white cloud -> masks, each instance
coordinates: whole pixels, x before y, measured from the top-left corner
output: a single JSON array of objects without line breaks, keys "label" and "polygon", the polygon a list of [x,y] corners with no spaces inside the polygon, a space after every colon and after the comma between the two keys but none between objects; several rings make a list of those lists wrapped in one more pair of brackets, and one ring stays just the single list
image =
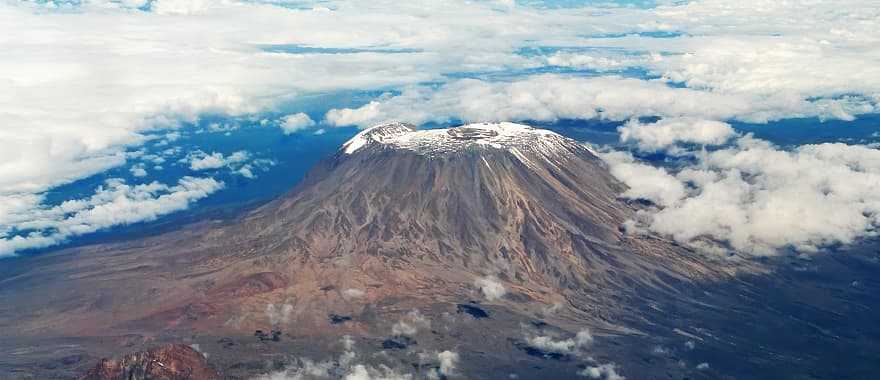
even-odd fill
[{"label": "white cloud", "polygon": [[357,299],[361,298],[365,296],[365,292],[363,290],[355,288],[350,288],[343,291],[343,296],[347,299]]},{"label": "white cloud", "polygon": [[605,364],[601,364],[596,366],[589,366],[577,374],[591,379],[614,380],[625,380],[625,377],[617,373],[616,365],[612,363]]},{"label": "white cloud", "polygon": [[710,367],[709,363],[703,362],[704,363],[699,363],[696,367],[696,369],[701,370],[705,370],[710,368]]},{"label": "white cloud", "polygon": [[623,193],[624,197],[649,200],[659,205],[669,205],[675,203],[686,195],[686,188],[678,179],[667,173],[664,169],[646,165],[636,161],[630,154],[623,152],[611,152],[599,154],[609,164],[611,174],[630,187]]},{"label": "white cloud", "polygon": [[[630,34],[616,38],[594,38],[582,42],[583,46],[603,46],[612,51],[622,50],[638,60],[632,65],[643,67],[670,80],[683,83],[688,87],[733,96],[745,95],[774,102],[798,102],[811,97],[826,99],[818,103],[833,117],[846,119],[855,113],[876,111],[877,95],[880,91],[880,53],[874,48],[880,35],[880,28],[871,20],[877,16],[878,4],[857,0],[822,3],[803,1],[783,3],[766,0],[745,3],[732,1],[694,1],[678,4],[663,5],[651,10],[653,25],[646,22],[640,23],[649,31],[679,31],[681,35],[670,38],[654,38],[650,36]],[[845,99],[846,94],[867,98],[869,104],[863,104],[857,99]],[[589,57],[594,52],[578,52],[578,55]],[[798,8],[797,17],[792,17],[793,6]],[[844,101],[830,101],[842,95]],[[578,61],[577,55],[569,60]]]},{"label": "white cloud", "polygon": [[575,337],[575,342],[577,346],[582,348],[592,344],[594,339],[589,329],[584,329],[580,330]]},{"label": "white cloud", "polygon": [[[47,247],[61,243],[70,238],[114,226],[154,220],[162,215],[188,208],[190,204],[223,188],[223,183],[210,178],[183,177],[177,185],[171,186],[156,182],[132,186],[119,179],[111,179],[97,189],[91,197],[66,201],[56,206],[48,207],[42,205],[43,196],[31,195],[0,196],[0,257],[12,255],[19,250]],[[14,230],[32,231],[24,235],[13,234]]]},{"label": "white cloud", "polygon": [[235,173],[240,175],[246,178],[251,179],[256,178],[256,176],[253,172],[253,167],[252,169],[251,165],[246,164],[242,166],[242,167],[235,171]]},{"label": "white cloud", "polygon": [[[494,83],[470,79],[455,81],[439,87],[412,87],[399,96],[384,96],[359,108],[333,110],[325,117],[329,124],[365,126],[388,120],[403,120],[417,123],[455,119],[471,121],[582,119],[599,118],[622,120],[636,116],[688,117],[715,120],[734,119],[753,122],[763,122],[785,118],[814,116],[850,120],[856,115],[880,111],[880,52],[873,48],[880,39],[880,29],[870,20],[879,7],[860,1],[803,5],[810,12],[798,13],[797,22],[792,23],[791,8],[769,1],[761,1],[760,6],[726,1],[695,1],[636,12],[609,11],[600,23],[605,30],[596,34],[615,35],[607,21],[618,20],[627,32],[619,36],[573,40],[568,50],[552,51],[536,60],[541,64],[594,69],[604,71],[638,66],[662,77],[661,81],[650,81],[610,76],[592,78],[552,75],[541,75]],[[663,39],[633,32],[682,32]],[[666,87],[665,81],[683,83],[687,88]],[[841,14],[837,9],[853,9]]]},{"label": "white cloud", "polygon": [[213,152],[215,153],[201,155],[201,157],[193,157],[190,162],[190,169],[198,171],[201,170],[216,169],[222,167],[226,165],[225,159],[222,153]]},{"label": "white cloud", "polygon": [[623,54],[619,51],[598,50],[589,53],[571,52],[556,52],[546,58],[546,64],[553,66],[582,68],[593,69],[599,71],[605,71],[618,70],[630,67],[641,66],[645,64],[646,59],[650,59],[651,56],[627,54]]},{"label": "white cloud", "polygon": [[189,162],[190,169],[196,171],[209,170],[240,165],[250,159],[250,154],[246,151],[237,151],[225,157],[222,153],[216,152],[208,154],[200,150],[198,150],[189,154],[184,160],[185,162]]},{"label": "white cloud", "polygon": [[157,0],[152,5],[152,10],[158,14],[169,15],[190,15],[205,12],[210,6],[212,2],[208,0]]},{"label": "white cloud", "polygon": [[[786,247],[810,253],[820,247],[838,243],[849,244],[859,238],[875,235],[880,222],[880,194],[872,190],[880,187],[880,150],[859,146],[831,143],[801,146],[789,151],[780,149],[764,141],[747,136],[738,139],[736,146],[698,156],[699,162],[672,175],[661,169],[626,159],[620,159],[620,154],[604,155],[612,168],[612,173],[630,186],[627,197],[652,199],[663,207],[652,214],[647,226],[652,231],[671,236],[680,242],[704,245],[706,239],[727,244],[735,251],[755,255],[772,255]],[[639,171],[654,173],[658,180],[646,181],[644,177],[627,175]]]},{"label": "white cloud", "polygon": [[[326,121],[332,125],[341,126],[355,125],[365,127],[385,121],[398,115],[390,115],[380,109],[384,105],[377,101],[372,101],[356,109],[333,109],[328,112],[325,117]],[[404,115],[399,115],[406,119],[408,117]]]},{"label": "white cloud", "polygon": [[472,79],[454,81],[435,90],[429,87],[410,87],[397,96],[383,98],[356,109],[331,110],[326,117],[328,124],[366,126],[393,119],[404,120],[418,124],[430,121],[441,122],[457,119],[469,122],[523,120],[553,121],[561,118],[625,120],[632,117],[657,115],[666,116],[698,115],[732,117],[739,112],[747,112],[749,105],[743,99],[729,98],[695,90],[668,87],[665,83],[613,76],[588,78],[551,74],[533,76],[509,82],[490,82]]},{"label": "white cloud", "polygon": [[593,341],[593,337],[589,329],[582,329],[573,338],[563,339],[555,339],[551,336],[539,335],[527,337],[526,342],[531,346],[546,352],[569,355],[578,353],[583,349],[591,345]]},{"label": "white cloud", "polygon": [[315,122],[305,113],[298,113],[294,114],[288,115],[282,118],[280,126],[285,134],[291,134],[304,129],[314,126]]},{"label": "white cloud", "polygon": [[647,152],[655,152],[668,149],[680,143],[689,143],[703,145],[720,145],[725,143],[737,134],[729,124],[717,121],[684,117],[680,118],[665,118],[650,124],[643,124],[636,119],[632,119],[624,125],[618,128],[622,142],[636,142],[639,150]]},{"label": "white cloud", "polygon": [[447,351],[449,350],[438,353],[437,357],[440,364],[439,371],[441,375],[448,376],[452,376],[457,366],[459,359],[459,354],[455,352]]},{"label": "white cloud", "polygon": [[147,176],[147,172],[142,165],[135,165],[137,166],[132,166],[130,169],[131,174],[135,177],[143,177]]},{"label": "white cloud", "polygon": [[671,352],[668,348],[661,346],[657,345],[659,346],[655,346],[652,350],[652,353],[659,355],[667,355]]},{"label": "white cloud", "polygon": [[287,324],[293,311],[293,306],[289,304],[281,304],[276,306],[274,303],[267,304],[265,313],[270,323],[273,327],[281,325]]},{"label": "white cloud", "polygon": [[841,117],[840,110],[846,110],[846,114],[874,112],[876,101],[870,101],[863,107],[862,100],[850,99],[811,101],[806,98],[769,97],[743,93],[726,94],[687,88],[672,87],[661,81],[636,79],[617,76],[587,77],[553,74],[542,74],[507,82],[491,82],[473,79],[464,79],[451,82],[438,88],[423,86],[408,87],[400,95],[383,97],[358,108],[333,109],[325,115],[326,123],[337,126],[354,125],[364,127],[391,120],[401,120],[418,124],[429,122],[447,122],[451,120],[462,120],[467,122],[518,121],[526,120],[549,121],[560,119],[591,119],[624,120],[640,116],[685,117],[705,119],[734,119],[752,122],[763,122],[790,117],[819,116],[829,118]]},{"label": "white cloud", "polygon": [[459,355],[457,352],[447,350],[442,352],[435,352],[431,354],[425,353],[420,353],[419,356],[420,360],[418,361],[422,364],[424,360],[430,361],[434,361],[437,363],[437,367],[429,369],[426,378],[430,380],[436,380],[453,377],[457,375],[456,369],[458,365]]},{"label": "white cloud", "polygon": [[485,298],[489,301],[494,301],[502,298],[506,294],[506,290],[502,283],[498,279],[493,276],[486,277],[478,278],[475,281],[475,285],[482,293]]},{"label": "white cloud", "polygon": [[408,336],[412,337],[418,333],[419,329],[430,329],[430,320],[419,312],[418,310],[413,310],[409,312],[400,320],[392,326],[392,334],[398,336]]}]

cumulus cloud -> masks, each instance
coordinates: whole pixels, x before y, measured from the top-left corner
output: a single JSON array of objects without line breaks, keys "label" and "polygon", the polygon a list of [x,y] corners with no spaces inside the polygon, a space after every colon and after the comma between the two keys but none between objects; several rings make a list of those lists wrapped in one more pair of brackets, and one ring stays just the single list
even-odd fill
[{"label": "cumulus cloud", "polygon": [[233,172],[244,177],[250,179],[256,178],[256,174],[253,173],[253,169],[251,165],[247,164],[245,164],[235,171]]},{"label": "cumulus cloud", "polygon": [[666,355],[670,354],[670,350],[667,348],[659,345],[657,346],[656,346],[652,349],[652,353],[659,355]]},{"label": "cumulus cloud", "polygon": [[293,311],[293,306],[289,304],[276,305],[272,303],[267,304],[265,313],[270,323],[273,327],[285,324],[287,324]]},{"label": "cumulus cloud", "polygon": [[17,251],[26,249],[43,248],[61,243],[72,237],[114,226],[154,220],[162,215],[188,208],[190,204],[223,188],[224,184],[211,178],[182,177],[175,186],[155,182],[133,186],[120,179],[109,179],[88,198],[68,200],[51,207],[44,206],[42,196],[26,195],[0,196],[0,257],[12,255]]},{"label": "cumulus cloud", "polygon": [[475,286],[481,291],[483,295],[488,301],[492,301],[500,299],[506,294],[506,290],[502,283],[498,279],[493,276],[486,277],[478,278],[475,281]]},{"label": "cumulus cloud", "polygon": [[303,113],[297,113],[295,114],[288,115],[282,118],[280,126],[285,134],[291,134],[299,131],[313,126],[316,124],[307,114]]},{"label": "cumulus cloud", "polygon": [[618,128],[622,142],[635,142],[639,150],[647,152],[655,152],[669,149],[679,143],[688,143],[702,145],[722,145],[736,135],[735,131],[728,123],[712,120],[697,119],[686,117],[680,118],[666,118],[654,123],[646,124],[641,123],[635,118]]},{"label": "cumulus cloud", "polygon": [[143,165],[135,165],[130,168],[130,170],[131,174],[135,177],[143,177],[147,176],[148,172],[144,169]]},{"label": "cumulus cloud", "polygon": [[191,170],[198,171],[216,169],[224,167],[228,167],[245,162],[250,158],[250,154],[246,151],[237,151],[225,157],[222,153],[214,152],[208,154],[200,150],[191,153],[184,160],[188,162]]},{"label": "cumulus cloud", "polygon": [[219,168],[225,166],[225,159],[222,153],[218,153],[206,154],[200,151],[197,153],[201,153],[201,157],[192,157],[190,161],[190,169],[195,170],[203,170],[214,169]]},{"label": "cumulus cloud", "polygon": [[616,151],[599,154],[609,164],[611,174],[628,185],[630,187],[623,193],[623,197],[648,200],[661,205],[669,205],[675,203],[687,194],[686,187],[680,180],[669,174],[666,170],[639,162],[629,153]]},{"label": "cumulus cloud", "polygon": [[577,354],[583,349],[591,345],[594,339],[589,329],[581,329],[574,337],[566,339],[555,339],[551,336],[539,335],[527,337],[526,342],[531,346],[546,352],[568,355]]},{"label": "cumulus cloud", "polygon": [[413,310],[409,312],[400,320],[392,326],[392,334],[396,336],[407,336],[411,337],[417,334],[420,329],[430,329],[430,320],[419,312],[418,310]]},{"label": "cumulus cloud", "polygon": [[365,292],[363,290],[355,288],[350,288],[343,291],[343,296],[347,299],[357,299],[361,298],[365,296]]},{"label": "cumulus cloud", "polygon": [[249,179],[253,179],[257,177],[256,170],[265,170],[276,163],[272,160],[260,159],[252,159],[252,155],[246,151],[237,151],[227,156],[218,152],[206,153],[200,150],[190,152],[186,157],[179,160],[180,163],[188,164],[189,168],[194,171],[198,171],[215,170],[223,168],[229,169],[229,172]]},{"label": "cumulus cloud", "polygon": [[438,368],[433,368],[428,373],[428,379],[438,379],[451,377],[455,375],[459,359],[459,353],[447,350],[436,354],[436,360],[439,364]]},{"label": "cumulus cloud", "polygon": [[325,114],[325,119],[329,124],[337,126],[345,126],[354,125],[362,127],[370,126],[389,119],[398,117],[411,120],[411,115],[390,112],[382,108],[388,108],[394,106],[383,106],[383,103],[376,101],[372,101],[367,104],[355,109],[343,108],[345,109],[332,109]]},{"label": "cumulus cloud", "polygon": [[459,357],[458,353],[446,350],[448,351],[439,352],[437,356],[440,363],[439,373],[445,376],[449,376],[453,375],[458,363]]},{"label": "cumulus cloud", "polygon": [[[790,150],[781,149],[765,141],[746,136],[738,139],[732,147],[699,155],[697,163],[670,174],[665,170],[613,154],[603,156],[612,168],[612,173],[630,186],[625,196],[649,199],[663,206],[651,214],[646,227],[655,232],[671,236],[679,242],[704,245],[706,239],[728,246],[734,251],[754,255],[772,255],[787,248],[810,253],[820,247],[838,243],[849,244],[862,237],[874,236],[880,223],[880,197],[875,190],[880,184],[880,150],[862,146],[833,143],[800,146]],[[652,173],[645,177],[634,176],[635,172]],[[722,246],[713,245],[714,250],[727,250]]]},{"label": "cumulus cloud", "polygon": [[616,365],[612,363],[608,363],[606,364],[602,364],[595,366],[589,366],[577,374],[590,379],[615,380],[625,380],[625,377],[617,373]]}]

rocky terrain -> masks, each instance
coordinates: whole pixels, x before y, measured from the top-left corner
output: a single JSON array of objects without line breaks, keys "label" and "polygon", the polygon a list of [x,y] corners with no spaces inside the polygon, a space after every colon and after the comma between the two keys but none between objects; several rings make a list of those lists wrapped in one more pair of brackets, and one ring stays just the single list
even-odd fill
[{"label": "rocky terrain", "polygon": [[[471,125],[448,129],[419,130],[408,124],[391,123],[364,130],[316,168],[291,193],[231,220],[207,220],[173,232],[129,242],[83,247],[9,261],[0,270],[0,331],[0,368],[11,378],[63,378],[87,372],[148,374],[164,351],[149,351],[93,366],[97,359],[146,350],[167,343],[198,344],[208,355],[207,361],[228,379],[266,375],[330,378],[364,373],[367,378],[447,377],[478,378],[652,378],[781,378],[775,367],[796,378],[822,372],[817,358],[797,355],[797,345],[841,342],[843,338],[797,309],[851,322],[875,315],[871,292],[878,284],[859,271],[877,264],[838,264],[838,275],[800,278],[796,283],[776,283],[774,262],[748,262],[695,252],[657,236],[627,233],[624,225],[641,207],[618,198],[626,187],[610,175],[604,163],[583,145],[551,132],[510,123]],[[211,375],[184,346],[173,346],[178,370],[188,368],[196,379]],[[800,332],[766,341],[750,336],[768,326]],[[858,328],[867,356],[879,332],[872,328]],[[724,361],[737,355],[756,359],[744,367]],[[781,296],[797,289],[811,299]],[[862,278],[859,287],[846,288],[854,276]],[[763,341],[761,350],[748,347],[750,341]],[[781,363],[802,364],[794,371]],[[767,315],[768,301],[777,306]]]},{"label": "rocky terrain", "polygon": [[209,367],[203,355],[189,346],[177,344],[173,344],[152,349],[146,352],[130,354],[118,359],[106,359],[90,370],[79,380],[139,380],[143,379],[166,380],[200,379],[209,380],[220,379],[219,375]]}]

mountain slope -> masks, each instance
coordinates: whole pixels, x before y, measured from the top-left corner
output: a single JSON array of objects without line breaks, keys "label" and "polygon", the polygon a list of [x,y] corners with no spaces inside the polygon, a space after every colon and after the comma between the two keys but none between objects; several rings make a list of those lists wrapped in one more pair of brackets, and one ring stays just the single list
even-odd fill
[{"label": "mountain slope", "polygon": [[[266,322],[257,317],[269,303],[292,304],[298,311],[298,323],[325,327],[327,313],[350,312],[385,299],[439,300],[475,297],[474,279],[492,275],[512,290],[513,299],[539,301],[528,309],[566,302],[582,312],[586,306],[573,300],[615,297],[636,285],[662,288],[669,281],[683,281],[723,275],[693,254],[656,238],[624,235],[620,225],[634,214],[634,208],[617,198],[625,187],[609,174],[603,162],[582,145],[551,132],[509,123],[473,125],[449,129],[418,131],[406,124],[392,123],[363,131],[317,168],[291,193],[245,215],[241,220],[217,225],[208,222],[174,233],[120,245],[92,247],[39,258],[41,268],[3,281],[13,286],[2,294],[7,304],[44,308],[45,301],[26,290],[44,291],[56,285],[61,303],[50,303],[55,312],[41,313],[29,320],[34,329],[48,327],[80,332],[91,330],[89,325],[118,326],[123,332],[137,325],[150,330],[183,326],[250,329]],[[16,283],[41,282],[42,288],[14,289]],[[342,293],[349,288],[366,295],[354,300]],[[68,314],[63,321],[53,319],[62,313]],[[58,283],[60,276],[72,282]]]},{"label": "mountain slope", "polygon": [[660,241],[625,237],[619,227],[636,211],[617,197],[626,188],[609,174],[603,162],[582,145],[551,132],[509,123],[474,125],[450,129],[418,131],[405,124],[392,124],[375,127],[356,136],[319,168],[291,195],[263,207],[248,217],[237,236],[283,242],[291,248],[271,251],[272,257],[307,257],[312,260],[375,259],[404,266],[422,264],[498,277],[528,291],[539,287],[558,290],[596,289],[598,284],[656,279],[655,271],[677,278],[694,278],[711,273],[689,254]]},{"label": "mountain slope", "polygon": [[117,344],[141,345],[199,335],[249,336],[256,330],[276,330],[284,336],[336,337],[341,334],[380,336],[411,309],[422,310],[433,319],[473,309],[477,316],[489,309],[500,337],[516,335],[519,324],[537,316],[569,332],[588,326],[608,332],[628,332],[635,327],[620,322],[638,313],[634,305],[649,292],[677,297],[682,285],[728,277],[731,265],[712,261],[657,237],[625,234],[620,226],[635,215],[636,208],[617,197],[626,187],[610,175],[604,163],[583,145],[552,132],[509,123],[476,125],[420,131],[407,124],[391,123],[364,130],[317,167],[288,194],[234,220],[201,222],[171,233],[129,242],[79,248],[21,260],[0,277],[0,328],[24,339],[47,337],[112,337]]}]

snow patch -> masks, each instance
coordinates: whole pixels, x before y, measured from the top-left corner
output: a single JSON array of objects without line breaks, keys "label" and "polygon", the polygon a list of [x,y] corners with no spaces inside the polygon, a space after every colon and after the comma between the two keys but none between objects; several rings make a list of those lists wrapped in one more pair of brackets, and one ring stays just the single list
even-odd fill
[{"label": "snow patch", "polygon": [[534,162],[528,158],[544,158],[557,162],[559,157],[567,154],[580,145],[551,131],[533,128],[526,125],[507,122],[469,124],[452,128],[417,130],[412,126],[401,123],[381,124],[365,130],[355,136],[343,145],[344,154],[352,154],[369,145],[380,144],[391,148],[408,150],[426,156],[438,156],[460,152],[475,148],[484,149],[507,150],[519,160],[530,166],[534,166]]}]

